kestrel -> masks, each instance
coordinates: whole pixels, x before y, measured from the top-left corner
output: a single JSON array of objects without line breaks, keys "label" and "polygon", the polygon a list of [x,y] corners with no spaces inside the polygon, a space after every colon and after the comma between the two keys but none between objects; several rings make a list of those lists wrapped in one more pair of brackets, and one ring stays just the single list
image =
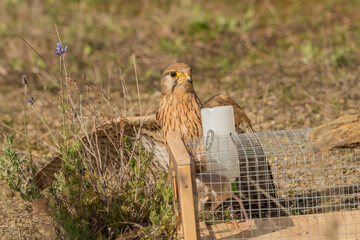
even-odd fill
[{"label": "kestrel", "polygon": [[[161,128],[165,146],[167,139],[167,134],[171,131],[179,131],[183,139],[191,137],[198,137],[203,136],[201,118],[201,108],[210,106],[203,106],[200,101],[194,90],[190,66],[184,63],[177,63],[167,67],[162,74],[160,104],[156,117]],[[261,149],[261,152],[256,152],[254,158],[240,159],[240,174],[239,179],[242,195],[250,201],[253,209],[258,209],[263,208],[268,210],[273,203],[268,197],[276,198],[275,188],[270,167]],[[236,122],[236,128],[239,134],[245,131],[253,132],[250,122],[246,115],[236,103],[229,97],[220,95],[212,98],[206,103],[212,107],[228,105],[234,105]],[[197,161],[199,161],[195,155],[193,149],[188,149],[190,154]],[[258,143],[254,142],[251,144],[255,145]]]}]

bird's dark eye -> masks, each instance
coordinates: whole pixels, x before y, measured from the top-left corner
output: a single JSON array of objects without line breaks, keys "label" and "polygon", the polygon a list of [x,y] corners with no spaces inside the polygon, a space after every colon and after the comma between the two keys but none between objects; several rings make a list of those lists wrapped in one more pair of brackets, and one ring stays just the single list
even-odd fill
[{"label": "bird's dark eye", "polygon": [[177,75],[177,73],[175,72],[171,72],[170,75],[172,77],[176,77]]}]

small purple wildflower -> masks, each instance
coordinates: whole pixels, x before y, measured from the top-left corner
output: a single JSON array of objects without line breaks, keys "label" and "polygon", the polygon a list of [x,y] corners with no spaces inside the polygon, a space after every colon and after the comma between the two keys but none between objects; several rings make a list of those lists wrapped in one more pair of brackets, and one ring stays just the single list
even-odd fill
[{"label": "small purple wildflower", "polygon": [[61,56],[65,53],[67,52],[67,50],[68,46],[65,46],[65,48],[62,48],[62,44],[61,43],[57,43],[57,47],[54,52],[55,54]]},{"label": "small purple wildflower", "polygon": [[27,100],[28,103],[30,103],[31,107],[34,103],[34,99],[32,95],[30,98],[30,99]]}]

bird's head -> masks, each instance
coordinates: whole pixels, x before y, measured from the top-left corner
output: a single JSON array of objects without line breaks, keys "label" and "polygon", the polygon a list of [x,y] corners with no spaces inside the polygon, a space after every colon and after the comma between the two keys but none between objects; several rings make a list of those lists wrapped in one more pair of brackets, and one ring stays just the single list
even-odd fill
[{"label": "bird's head", "polygon": [[165,69],[162,75],[161,84],[161,88],[162,94],[170,94],[174,92],[184,93],[189,92],[193,92],[192,80],[191,73],[191,67],[188,65],[184,63],[177,63],[169,66]]}]

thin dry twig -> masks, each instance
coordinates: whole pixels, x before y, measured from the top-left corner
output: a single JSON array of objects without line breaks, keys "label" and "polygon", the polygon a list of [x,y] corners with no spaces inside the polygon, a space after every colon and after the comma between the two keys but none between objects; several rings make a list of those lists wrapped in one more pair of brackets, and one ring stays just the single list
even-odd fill
[{"label": "thin dry twig", "polygon": [[133,54],[133,58],[134,68],[136,81],[137,91],[138,99],[139,103],[140,115],[142,115],[142,111],[141,100],[140,93],[139,84],[137,71],[136,64],[135,54]]}]

